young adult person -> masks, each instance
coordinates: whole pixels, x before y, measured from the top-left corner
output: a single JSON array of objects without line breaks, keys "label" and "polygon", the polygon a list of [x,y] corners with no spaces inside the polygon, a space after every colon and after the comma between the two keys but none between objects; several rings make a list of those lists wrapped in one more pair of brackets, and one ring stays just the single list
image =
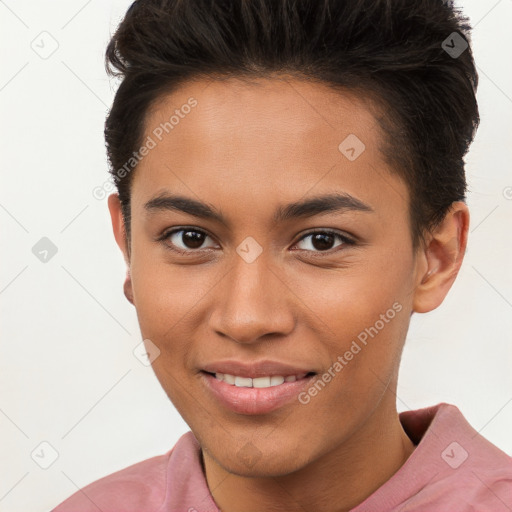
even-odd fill
[{"label": "young adult person", "polygon": [[134,307],[156,377],[190,429],[168,453],[140,462],[88,485],[56,508],[56,512],[96,511],[249,512],[272,511],[512,511],[512,459],[477,433],[453,404],[441,403],[425,409],[396,413],[396,391],[400,360],[411,317],[439,308],[455,280],[464,257],[469,224],[463,159],[478,127],[477,78],[469,41],[470,25],[451,3],[439,0],[138,0],[131,6],[107,48],[108,69],[122,79],[106,123],[105,134],[112,174],[118,190],[108,201],[115,238],[129,268],[123,290]]}]

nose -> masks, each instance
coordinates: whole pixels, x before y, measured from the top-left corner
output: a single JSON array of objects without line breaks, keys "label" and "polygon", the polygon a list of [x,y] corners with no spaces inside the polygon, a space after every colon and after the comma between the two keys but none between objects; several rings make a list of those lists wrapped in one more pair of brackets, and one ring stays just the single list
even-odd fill
[{"label": "nose", "polygon": [[255,261],[248,263],[235,253],[232,268],[224,277],[220,283],[212,313],[209,320],[211,328],[218,334],[242,344],[248,344],[255,343],[263,338],[267,339],[269,335],[284,336],[290,333],[294,329],[295,323],[293,300],[294,295],[287,285],[282,271],[276,265],[270,266],[268,260],[262,253]]}]

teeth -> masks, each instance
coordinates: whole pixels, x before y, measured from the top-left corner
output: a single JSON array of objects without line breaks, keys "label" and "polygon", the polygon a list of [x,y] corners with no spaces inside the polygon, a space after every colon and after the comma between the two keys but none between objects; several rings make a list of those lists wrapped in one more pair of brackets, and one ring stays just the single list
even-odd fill
[{"label": "teeth", "polygon": [[235,386],[240,387],[252,387],[252,379],[250,378],[237,377],[239,376],[235,377]]},{"label": "teeth", "polygon": [[235,385],[236,377],[232,375],[226,374],[216,373],[215,375],[219,380],[223,380],[227,383],[230,384]]},{"label": "teeth", "polygon": [[226,382],[227,384],[234,385],[238,387],[246,387],[265,388],[279,385],[285,382],[293,382],[306,376],[306,373],[288,376],[270,376],[254,378],[248,378],[227,374],[215,373],[215,377],[219,380]]}]

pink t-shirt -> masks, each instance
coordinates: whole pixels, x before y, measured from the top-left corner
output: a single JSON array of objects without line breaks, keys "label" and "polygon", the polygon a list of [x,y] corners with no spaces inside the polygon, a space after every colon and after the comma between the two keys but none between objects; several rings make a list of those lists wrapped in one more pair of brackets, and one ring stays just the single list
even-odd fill
[{"label": "pink t-shirt", "polygon": [[[457,407],[443,402],[435,406],[398,414],[403,428],[416,446],[415,450],[400,469],[386,482],[350,512],[449,512],[512,512],[512,458],[480,435],[471,427]],[[138,463],[93,482],[60,504],[53,512],[219,512],[208,487],[201,465],[199,443],[190,430],[181,437],[169,452]]]}]

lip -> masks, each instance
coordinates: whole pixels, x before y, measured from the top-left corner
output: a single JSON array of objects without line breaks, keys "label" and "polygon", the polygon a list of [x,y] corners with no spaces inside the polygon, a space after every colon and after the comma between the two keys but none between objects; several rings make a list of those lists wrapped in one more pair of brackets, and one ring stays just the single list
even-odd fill
[{"label": "lip", "polygon": [[275,376],[280,375],[284,377],[294,375],[307,374],[313,372],[318,373],[310,368],[306,368],[276,361],[266,360],[250,363],[246,363],[234,360],[225,360],[204,365],[201,370],[211,373],[225,373],[247,378],[253,378],[267,376]]},{"label": "lip", "polygon": [[305,377],[294,382],[285,382],[279,385],[265,388],[238,387],[216,379],[214,375],[201,371],[201,379],[205,386],[209,395],[213,397],[224,407],[236,413],[248,415],[257,415],[266,414],[276,410],[294,400],[298,400],[298,396],[302,389],[311,384],[316,375]]}]

